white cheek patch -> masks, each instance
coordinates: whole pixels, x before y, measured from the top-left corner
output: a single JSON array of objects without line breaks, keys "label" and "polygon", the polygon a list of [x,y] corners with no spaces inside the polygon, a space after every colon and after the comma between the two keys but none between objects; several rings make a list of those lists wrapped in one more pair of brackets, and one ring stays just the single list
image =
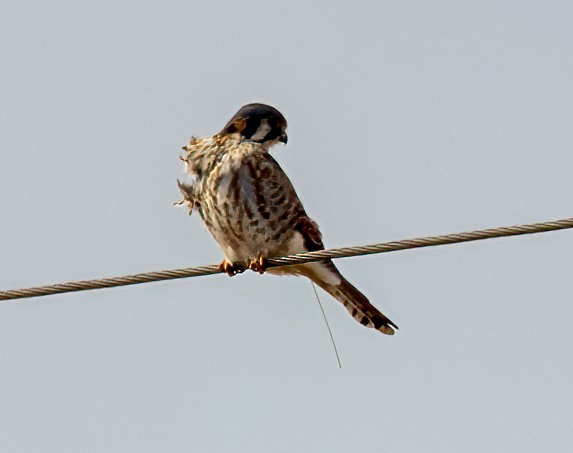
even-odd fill
[{"label": "white cheek patch", "polygon": [[255,133],[251,138],[251,140],[258,141],[260,141],[264,139],[271,130],[272,128],[266,119],[263,119],[260,124]]}]

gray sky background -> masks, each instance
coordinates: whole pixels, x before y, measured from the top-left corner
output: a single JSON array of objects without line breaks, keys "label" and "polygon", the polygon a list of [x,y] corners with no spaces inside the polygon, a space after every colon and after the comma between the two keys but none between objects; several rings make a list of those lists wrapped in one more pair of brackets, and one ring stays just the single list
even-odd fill
[{"label": "gray sky background", "polygon": [[[0,6],[0,132],[1,289],[7,289],[72,280],[216,263],[223,257],[199,219],[172,205],[179,197],[175,179],[181,177],[180,148],[191,135],[212,135],[246,102],[263,101],[278,107],[289,120],[289,144],[272,152],[293,181],[310,215],[320,223],[327,247],[342,246],[571,217],[573,187],[573,3],[569,1],[506,1],[258,2],[4,1]],[[573,444],[573,328],[573,231],[567,231],[337,261],[343,273],[402,328],[393,339],[360,326],[330,296],[321,295],[342,356],[343,370],[338,370],[328,336],[309,283],[302,279],[245,274],[234,279],[214,276],[0,304],[0,450],[7,452],[251,452],[382,451],[405,452],[570,452]]]}]

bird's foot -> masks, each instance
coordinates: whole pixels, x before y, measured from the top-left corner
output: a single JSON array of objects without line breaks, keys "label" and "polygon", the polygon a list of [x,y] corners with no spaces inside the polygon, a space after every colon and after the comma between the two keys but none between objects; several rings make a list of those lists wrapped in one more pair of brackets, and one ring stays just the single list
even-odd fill
[{"label": "bird's foot", "polygon": [[231,277],[232,277],[240,273],[243,273],[246,269],[246,267],[238,264],[231,263],[225,259],[219,266],[219,270],[223,272],[225,272]]},{"label": "bird's foot", "polygon": [[267,270],[268,266],[268,261],[266,257],[259,253],[258,257],[255,259],[249,260],[247,264],[247,267],[252,270],[258,272],[262,274]]}]

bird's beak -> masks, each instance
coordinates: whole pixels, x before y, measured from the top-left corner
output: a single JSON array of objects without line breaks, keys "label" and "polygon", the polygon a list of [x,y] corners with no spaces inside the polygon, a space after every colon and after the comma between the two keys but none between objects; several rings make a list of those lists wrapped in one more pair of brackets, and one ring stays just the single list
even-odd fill
[{"label": "bird's beak", "polygon": [[284,134],[279,137],[279,141],[286,145],[288,140],[288,135],[287,137],[286,133]]}]

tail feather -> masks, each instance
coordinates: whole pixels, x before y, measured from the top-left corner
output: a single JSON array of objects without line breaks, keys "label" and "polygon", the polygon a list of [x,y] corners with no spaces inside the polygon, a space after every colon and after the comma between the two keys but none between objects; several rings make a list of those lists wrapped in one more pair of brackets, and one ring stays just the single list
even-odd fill
[{"label": "tail feather", "polygon": [[327,292],[342,303],[354,318],[359,322],[367,327],[373,328],[387,335],[393,335],[398,327],[388,318],[372,305],[366,297],[340,274],[332,262],[327,262],[323,263],[329,272],[336,272],[340,279],[340,283],[335,284],[326,281],[314,272],[307,276]]}]

